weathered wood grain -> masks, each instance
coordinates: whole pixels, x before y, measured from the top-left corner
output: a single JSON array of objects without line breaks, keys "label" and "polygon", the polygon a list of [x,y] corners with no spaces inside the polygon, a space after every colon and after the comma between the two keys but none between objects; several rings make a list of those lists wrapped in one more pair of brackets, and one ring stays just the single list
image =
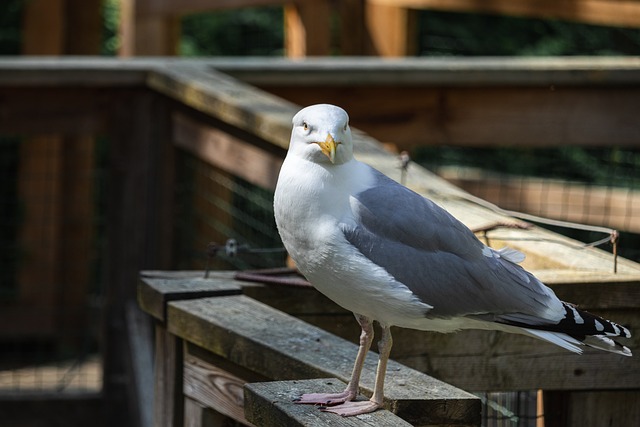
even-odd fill
[{"label": "weathered wood grain", "polygon": [[222,295],[233,295],[242,293],[240,286],[232,281],[230,273],[223,276],[204,278],[203,272],[199,272],[197,278],[190,275],[179,277],[177,273],[169,277],[147,277],[144,271],[138,285],[138,301],[142,309],[163,323],[166,319],[166,306],[168,302],[175,300],[182,300]]},{"label": "weathered wood grain", "polygon": [[399,87],[393,84],[385,85],[355,84],[347,89],[341,85],[310,85],[303,90],[296,84],[259,86],[271,93],[300,105],[310,105],[330,99],[348,111],[353,126],[363,130],[380,141],[393,143],[402,149],[414,149],[422,145],[447,145],[476,147],[499,146],[522,146],[545,147],[560,145],[595,146],[610,146],[613,141],[619,146],[638,146],[638,122],[632,119],[639,114],[636,89],[609,87],[605,90],[598,87],[568,87],[553,83],[546,87],[532,86],[467,87],[425,86]]},{"label": "weathered wood grain", "polygon": [[243,392],[244,380],[214,365],[187,353],[184,359],[184,395],[200,403],[205,407],[213,408],[220,413],[244,424],[251,425],[244,416],[244,397]]},{"label": "weathered wood grain", "polygon": [[[345,382],[335,379],[324,379],[281,381],[265,383],[252,383],[245,385],[245,414],[249,420],[262,427],[299,426],[312,426],[316,427],[337,425],[353,427],[361,426],[400,427],[410,426],[412,425],[386,410],[379,410],[373,413],[355,417],[343,418],[334,414],[322,412],[317,406],[295,404],[294,400],[304,393],[316,392],[322,390],[329,392],[341,392],[346,386]],[[365,400],[365,396],[360,396],[358,400]]]},{"label": "weathered wood grain", "polygon": [[[391,357],[399,362],[466,390],[480,391],[489,390],[562,389],[631,389],[639,387],[640,367],[635,358],[626,358],[589,349],[581,357],[550,344],[528,337],[497,332],[468,330],[450,334],[441,334],[398,328],[393,328],[394,344]],[[550,284],[561,299],[579,304],[581,308],[621,323],[635,331],[640,329],[640,318],[637,314],[639,281],[611,282],[610,273],[598,281],[598,274],[585,272],[580,278],[568,270],[556,277],[558,284]],[[251,284],[244,287],[244,292],[254,298],[353,342],[357,342],[359,329],[351,314],[312,289],[291,289],[284,293],[272,287]],[[636,333],[631,340],[621,340],[635,350],[640,344],[640,338]],[[555,276],[554,271],[548,271],[547,278]],[[570,283],[561,283],[566,278]]]},{"label": "weathered wood grain", "polygon": [[[244,296],[227,296],[169,303],[168,326],[171,332],[232,362],[272,379],[298,379],[333,376],[345,380],[349,378],[357,350],[355,345]],[[420,423],[436,418],[447,419],[452,424],[475,422],[479,413],[479,402],[474,396],[394,362],[390,362],[388,370],[385,405],[409,422]],[[371,354],[366,360],[361,387],[363,394],[372,395],[376,358]]]},{"label": "weathered wood grain", "polygon": [[184,149],[210,164],[262,188],[275,188],[277,178],[283,159],[283,152],[276,155],[253,144],[249,143],[218,128],[193,120],[182,114],[175,114],[173,118],[174,126],[174,141],[177,146]]}]

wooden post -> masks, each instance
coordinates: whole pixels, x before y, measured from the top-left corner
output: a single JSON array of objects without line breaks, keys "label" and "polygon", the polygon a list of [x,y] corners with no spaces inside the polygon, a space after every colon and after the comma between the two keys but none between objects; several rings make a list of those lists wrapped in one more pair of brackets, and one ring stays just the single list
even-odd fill
[{"label": "wooden post", "polygon": [[20,158],[18,176],[18,191],[21,203],[25,207],[18,240],[23,255],[18,270],[19,304],[33,311],[32,315],[18,323],[23,335],[37,335],[49,337],[56,332],[55,315],[57,290],[60,268],[59,246],[62,240],[61,229],[63,157],[63,141],[57,137],[33,137],[20,143]]},{"label": "wooden post", "polygon": [[153,13],[155,0],[121,0],[121,19],[120,26],[121,44],[119,55],[124,57],[139,56],[169,56],[178,54],[180,28],[180,20],[178,15],[158,13]]},{"label": "wooden post", "polygon": [[416,11],[407,8],[381,4],[367,3],[365,9],[365,18],[366,32],[370,42],[370,48],[371,54],[386,57],[399,57],[416,55],[417,49],[417,15]]},{"label": "wooden post", "polygon": [[340,32],[340,54],[343,56],[349,56],[366,55],[367,41],[365,27],[365,0],[345,0],[339,2]]},{"label": "wooden post", "polygon": [[32,55],[58,55],[63,54],[65,19],[65,0],[35,0],[26,2],[23,20],[22,33],[23,37],[22,46],[22,50],[23,54]]},{"label": "wooden post", "polygon": [[[166,265],[164,257],[171,252],[164,248],[172,243],[162,233],[171,226],[162,220],[171,216],[164,212],[168,208],[172,187],[165,180],[163,173],[171,159],[170,132],[167,128],[171,124],[168,103],[158,96],[147,91],[133,90],[121,99],[122,104],[113,106],[110,119],[112,132],[109,136],[110,152],[110,187],[107,216],[109,227],[107,278],[108,285],[105,304],[104,392],[107,406],[114,405],[122,411],[108,411],[108,425],[122,425],[132,419],[144,420],[150,419],[150,415],[139,412],[153,410],[137,405],[144,396],[131,402],[126,400],[132,387],[125,378],[131,369],[129,355],[123,349],[123,340],[133,325],[126,320],[137,317],[127,313],[127,308],[136,295],[135,286],[139,271],[146,267]],[[153,389],[135,389],[140,393],[153,394]],[[130,414],[125,413],[129,404]]]},{"label": "wooden post", "polygon": [[301,1],[299,0],[285,5],[285,50],[288,57],[292,58],[296,58],[308,56],[325,56],[330,54],[330,40],[331,36],[330,23],[331,8],[328,0],[310,1]]},{"label": "wooden post", "polygon": [[[30,137],[21,143],[21,164],[19,182],[20,199],[25,208],[25,219],[22,224],[20,243],[27,257],[19,272],[20,301],[38,309],[38,322],[28,334],[58,333],[58,342],[78,345],[79,335],[73,330],[84,323],[85,306],[92,259],[91,244],[93,228],[92,172],[94,157],[93,139],[85,136],[64,137],[56,135]],[[99,52],[101,32],[100,12],[101,0],[34,0],[26,3],[23,26],[23,54],[31,55],[95,54]]]}]

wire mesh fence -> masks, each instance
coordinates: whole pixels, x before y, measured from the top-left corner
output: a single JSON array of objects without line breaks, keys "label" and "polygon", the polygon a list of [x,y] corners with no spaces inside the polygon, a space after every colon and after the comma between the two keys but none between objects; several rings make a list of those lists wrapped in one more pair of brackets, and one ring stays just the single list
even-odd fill
[{"label": "wire mesh fence", "polygon": [[99,354],[99,339],[102,301],[99,277],[100,229],[104,227],[98,207],[101,168],[96,162],[96,142],[90,139],[73,139],[49,136],[28,137],[0,137],[0,204],[0,306],[0,370],[0,392],[38,392],[99,391],[102,383],[101,358]]},{"label": "wire mesh fence", "polygon": [[[276,228],[273,213],[273,193],[253,185],[212,166],[181,150],[177,162],[176,217],[175,226],[176,244],[175,251],[177,268],[202,269],[206,268],[219,269],[247,269],[277,267],[284,265],[285,253]],[[222,249],[230,238],[237,243],[236,250],[211,250],[212,243]]]},{"label": "wire mesh fence", "polygon": [[[532,148],[514,148],[423,147],[416,151],[414,158],[419,163],[452,181],[466,190],[503,208],[558,219],[599,226],[606,226],[616,229],[620,232],[617,249],[619,255],[634,261],[640,261],[640,236],[637,219],[640,207],[640,150],[636,148],[608,147],[589,148],[579,147]],[[596,242],[604,236],[600,233],[539,224],[554,231],[583,242]],[[612,252],[613,246],[606,243],[599,248]]]},{"label": "wire mesh fence", "polygon": [[544,416],[539,410],[539,402],[540,394],[536,391],[519,391],[515,392],[495,392],[475,393],[482,400],[482,426],[487,427],[535,427]]}]

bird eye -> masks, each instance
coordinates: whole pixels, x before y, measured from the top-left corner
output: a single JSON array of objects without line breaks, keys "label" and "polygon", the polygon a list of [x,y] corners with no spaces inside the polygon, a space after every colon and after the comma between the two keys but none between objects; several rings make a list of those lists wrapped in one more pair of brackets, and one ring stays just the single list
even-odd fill
[{"label": "bird eye", "polygon": [[344,128],[344,129],[342,130],[347,131],[348,127],[348,123],[349,122],[345,123]]},{"label": "bird eye", "polygon": [[306,131],[310,130],[309,129],[309,125],[305,122],[303,122],[303,129]]}]

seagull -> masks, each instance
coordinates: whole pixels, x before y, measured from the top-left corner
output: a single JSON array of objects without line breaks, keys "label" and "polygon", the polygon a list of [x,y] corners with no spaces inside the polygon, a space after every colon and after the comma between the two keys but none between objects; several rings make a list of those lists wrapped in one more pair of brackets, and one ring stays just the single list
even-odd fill
[{"label": "seagull", "polygon": [[[549,342],[579,354],[584,345],[631,357],[631,350],[612,339],[632,336],[627,328],[579,309],[575,305],[559,300],[552,290],[518,264],[524,259],[524,253],[508,248],[497,250],[484,245],[468,228],[441,207],[354,158],[349,116],[342,108],[327,104],[319,104],[303,108],[294,116],[290,145],[279,175],[274,197],[274,215],[283,244],[301,272],[315,288],[341,306],[353,313],[361,328],[359,348],[350,380],[342,393],[314,393],[301,395],[297,403],[322,405],[322,410],[345,416],[352,416],[371,412],[383,406],[386,367],[392,344],[391,326],[446,333],[467,329],[495,330],[526,335]],[[373,321],[380,324],[379,357],[373,396],[367,401],[356,401],[363,364],[374,337]]]}]

